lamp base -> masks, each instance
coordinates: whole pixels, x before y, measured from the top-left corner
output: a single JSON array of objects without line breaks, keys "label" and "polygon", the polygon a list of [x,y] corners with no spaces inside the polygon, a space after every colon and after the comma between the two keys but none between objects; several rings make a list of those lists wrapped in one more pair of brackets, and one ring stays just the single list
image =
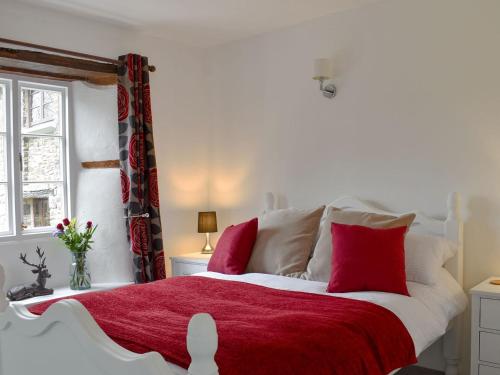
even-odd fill
[{"label": "lamp base", "polygon": [[214,250],[214,249],[210,242],[210,233],[206,233],[206,242],[204,246],[201,251],[202,254],[213,254]]}]

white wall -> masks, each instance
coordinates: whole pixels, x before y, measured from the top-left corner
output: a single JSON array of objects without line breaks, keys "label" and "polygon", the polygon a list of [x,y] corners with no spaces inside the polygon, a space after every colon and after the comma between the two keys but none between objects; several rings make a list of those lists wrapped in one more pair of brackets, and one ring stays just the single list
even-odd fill
[{"label": "white wall", "polygon": [[[208,146],[206,142],[208,128],[205,121],[205,105],[200,86],[203,80],[201,50],[183,46],[134,33],[123,28],[4,0],[0,0],[0,35],[4,37],[115,58],[128,52],[145,54],[158,69],[151,77],[152,101],[160,185],[166,255],[189,251],[199,246],[200,240],[195,232],[196,211],[207,207],[206,169]],[[118,158],[118,143],[116,105],[116,91],[114,87],[98,88],[75,82],[73,89],[71,129],[74,143],[72,163],[73,214],[83,221],[90,219],[99,224],[94,249],[90,254],[91,271],[95,282],[126,280],[132,278],[130,258],[122,216],[119,170],[82,170],[80,161],[114,159]],[[69,255],[53,238],[47,238],[26,243],[0,244],[0,261],[7,270],[7,286],[32,281],[33,277],[28,268],[20,263],[17,258],[19,251],[29,251],[38,243],[48,252],[48,265],[53,276],[48,286],[67,285],[69,262]],[[197,172],[196,178],[184,175],[193,171]]]},{"label": "white wall", "polygon": [[[434,216],[446,215],[446,196],[449,191],[460,191],[464,197],[466,225],[466,261],[465,284],[469,287],[491,274],[500,274],[500,189],[500,75],[497,70],[500,65],[500,2],[493,0],[389,0],[323,18],[299,26],[222,46],[209,51],[209,85],[213,120],[210,201],[214,209],[230,211],[225,224],[256,214],[261,209],[264,191],[275,191],[285,194],[290,204],[307,207],[324,203],[343,194],[352,194],[381,203],[395,210],[419,209]],[[318,57],[333,57],[336,66],[335,83],[338,89],[338,96],[331,101],[322,97],[312,76],[312,60]]]},{"label": "white wall", "polygon": [[[386,0],[358,9],[326,17],[294,27],[218,47],[208,52],[209,66],[208,72],[212,115],[210,202],[221,218],[220,227],[254,216],[263,208],[263,192],[274,191],[285,197],[292,206],[309,207],[325,203],[345,194],[353,195],[380,203],[390,209],[404,211],[417,208],[432,215],[443,217],[446,213],[446,196],[451,190],[463,193],[465,220],[465,285],[467,289],[488,276],[500,273],[500,51],[500,2],[496,0]],[[322,96],[312,78],[312,61],[319,57],[332,57],[336,66],[335,83],[338,89],[337,97],[330,101]]]}]

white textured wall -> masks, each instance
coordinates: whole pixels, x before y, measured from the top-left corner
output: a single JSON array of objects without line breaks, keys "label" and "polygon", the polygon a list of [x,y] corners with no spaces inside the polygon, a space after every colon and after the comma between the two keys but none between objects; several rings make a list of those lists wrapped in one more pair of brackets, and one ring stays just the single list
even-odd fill
[{"label": "white textured wall", "polygon": [[[327,202],[343,194],[352,194],[381,203],[394,210],[419,209],[434,216],[446,215],[446,196],[449,191],[460,191],[464,197],[466,261],[465,284],[469,287],[491,274],[500,274],[500,126],[500,48],[500,2],[496,0],[386,0],[358,9],[326,17],[295,27],[219,47],[209,51],[209,85],[213,120],[210,201],[214,208],[230,211],[227,223],[253,215],[261,209],[264,191],[274,191],[285,194],[290,204],[307,207]],[[333,101],[322,97],[312,76],[312,60],[318,57],[333,57],[336,66],[335,81],[339,93]]]},{"label": "white textured wall", "polygon": [[[206,117],[202,90],[203,82],[201,50],[143,36],[121,28],[85,19],[4,0],[0,0],[0,36],[110,57],[116,57],[129,51],[148,55],[158,70],[151,77],[153,114],[159,169],[159,177],[166,256],[191,251],[202,243],[195,231],[196,211],[207,207],[206,157],[208,150]],[[71,101],[72,119],[70,124],[74,145],[72,162],[73,214],[83,221],[90,219],[99,224],[94,249],[90,254],[91,270],[95,282],[131,279],[131,265],[122,216],[119,170],[82,170],[80,161],[114,159],[118,158],[116,91],[115,87],[97,88],[75,82]],[[30,250],[38,243],[47,250],[49,267],[53,275],[49,286],[67,285],[69,256],[52,238],[28,242],[0,244],[0,262],[7,268],[7,286],[32,281],[32,273],[16,259],[18,252]],[[190,177],[195,170],[196,178]]]}]

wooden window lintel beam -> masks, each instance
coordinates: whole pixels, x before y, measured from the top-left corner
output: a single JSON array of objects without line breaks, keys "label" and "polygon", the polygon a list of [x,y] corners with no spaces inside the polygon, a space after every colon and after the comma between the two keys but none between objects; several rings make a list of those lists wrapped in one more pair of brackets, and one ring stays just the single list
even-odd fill
[{"label": "wooden window lintel beam", "polygon": [[103,161],[92,161],[82,162],[81,164],[83,168],[88,169],[95,169],[116,168],[120,168],[120,164],[119,160],[105,160]]}]

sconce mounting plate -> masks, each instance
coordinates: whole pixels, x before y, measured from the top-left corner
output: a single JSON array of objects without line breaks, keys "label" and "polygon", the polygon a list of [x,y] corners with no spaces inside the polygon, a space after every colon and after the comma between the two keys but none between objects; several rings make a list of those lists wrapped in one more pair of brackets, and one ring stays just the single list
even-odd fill
[{"label": "sconce mounting plate", "polygon": [[321,91],[325,97],[331,99],[336,96],[336,86],[333,84],[327,84]]}]

